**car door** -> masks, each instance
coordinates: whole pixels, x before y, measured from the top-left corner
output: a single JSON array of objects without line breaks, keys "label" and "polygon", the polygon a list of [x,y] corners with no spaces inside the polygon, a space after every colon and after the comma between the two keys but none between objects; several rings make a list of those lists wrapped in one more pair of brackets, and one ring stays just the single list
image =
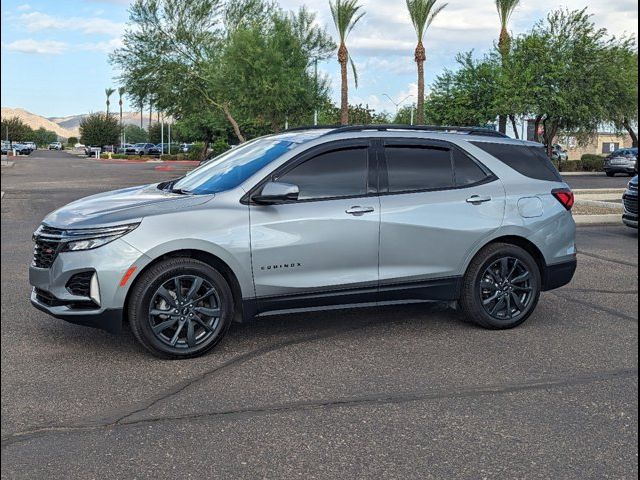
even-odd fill
[{"label": "car door", "polygon": [[314,149],[277,170],[268,180],[297,185],[300,191],[298,200],[274,205],[258,205],[250,202],[252,265],[258,304],[262,310],[273,310],[354,303],[375,299],[378,277],[378,245],[380,221],[379,199],[377,195],[376,167],[377,159],[369,140],[334,143]]},{"label": "car door", "polygon": [[380,267],[380,300],[409,299],[448,300],[456,297],[466,258],[485,239],[502,224],[505,208],[505,192],[501,182],[481,164],[457,147],[447,142],[404,140],[388,140],[382,145],[381,160],[382,183],[380,188],[381,202]]}]

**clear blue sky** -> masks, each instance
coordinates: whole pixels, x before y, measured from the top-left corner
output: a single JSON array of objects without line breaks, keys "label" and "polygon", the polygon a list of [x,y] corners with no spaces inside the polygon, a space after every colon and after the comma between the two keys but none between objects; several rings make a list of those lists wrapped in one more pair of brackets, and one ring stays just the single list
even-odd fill
[{"label": "clear blue sky", "polygon": [[[108,53],[119,44],[121,34],[128,19],[128,0],[1,0],[1,100],[4,107],[20,107],[44,116],[65,116],[104,109],[104,87],[115,86],[115,74],[107,60]],[[362,102],[380,110],[394,111],[395,107],[382,94],[387,93],[398,101],[416,92],[415,65],[412,60],[415,36],[407,15],[404,0],[361,0],[368,14],[353,32],[350,40],[351,52],[359,68],[361,83],[359,90],[352,89],[351,100],[355,103]],[[480,54],[491,48],[499,29],[494,0],[449,0],[449,5],[431,27],[427,39],[427,83],[445,68],[453,66],[456,53],[473,49]],[[596,23],[618,34],[625,32],[637,35],[638,0],[561,0],[561,4],[573,8],[581,8],[588,5]],[[512,20],[512,31],[516,34],[524,31],[559,3],[553,0],[523,0]],[[285,9],[294,9],[304,4],[318,12],[319,21],[333,33],[327,0],[279,0]],[[339,84],[337,63],[332,59],[320,67],[331,77],[336,99]]]}]

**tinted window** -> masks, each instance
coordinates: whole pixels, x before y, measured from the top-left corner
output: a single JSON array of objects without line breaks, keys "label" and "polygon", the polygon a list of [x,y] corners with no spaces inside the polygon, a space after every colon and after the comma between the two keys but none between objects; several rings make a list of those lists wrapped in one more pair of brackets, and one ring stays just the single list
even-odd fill
[{"label": "tinted window", "polygon": [[386,146],[385,151],[388,175],[389,192],[402,192],[434,189],[451,188],[454,184],[450,150],[415,146]]},{"label": "tinted window", "polygon": [[485,180],[488,176],[482,168],[478,165],[467,155],[460,150],[454,149],[453,152],[455,171],[456,186],[465,186],[479,183]]},{"label": "tinted window", "polygon": [[533,179],[548,181],[562,181],[562,178],[553,164],[547,155],[544,147],[535,147],[519,145],[482,142],[470,142],[474,145],[498,159],[521,174]]},{"label": "tinted window", "polygon": [[307,200],[359,196],[366,195],[367,191],[368,153],[367,147],[338,150],[321,154],[301,164],[279,177],[278,181],[297,185],[300,189],[299,200]]}]

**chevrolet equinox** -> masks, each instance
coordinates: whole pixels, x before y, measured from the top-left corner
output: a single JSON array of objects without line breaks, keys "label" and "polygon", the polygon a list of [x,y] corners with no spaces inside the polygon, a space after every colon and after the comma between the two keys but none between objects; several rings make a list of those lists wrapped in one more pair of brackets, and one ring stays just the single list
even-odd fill
[{"label": "chevrolet equinox", "polygon": [[137,340],[152,353],[163,358],[189,358],[204,354],[220,342],[231,323],[277,312],[436,301],[447,302],[484,328],[507,329],[520,325],[534,312],[541,293],[570,283],[576,269],[575,224],[571,214],[574,198],[540,144],[511,139],[494,131],[448,127],[358,126],[295,130],[250,141],[201,166],[180,179],[94,195],[69,204],[49,214],[34,234],[34,259],[30,268],[31,302],[36,308],[63,320],[118,333],[126,319]]}]

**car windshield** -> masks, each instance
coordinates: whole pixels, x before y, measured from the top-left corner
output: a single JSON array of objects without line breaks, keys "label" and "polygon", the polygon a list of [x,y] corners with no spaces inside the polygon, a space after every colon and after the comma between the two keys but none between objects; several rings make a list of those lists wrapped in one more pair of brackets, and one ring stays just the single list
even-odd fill
[{"label": "car windshield", "polygon": [[231,150],[200,167],[187,176],[175,183],[172,188],[186,193],[203,195],[216,193],[233,189],[264,167],[298,145],[292,139],[268,137],[258,139]]}]

